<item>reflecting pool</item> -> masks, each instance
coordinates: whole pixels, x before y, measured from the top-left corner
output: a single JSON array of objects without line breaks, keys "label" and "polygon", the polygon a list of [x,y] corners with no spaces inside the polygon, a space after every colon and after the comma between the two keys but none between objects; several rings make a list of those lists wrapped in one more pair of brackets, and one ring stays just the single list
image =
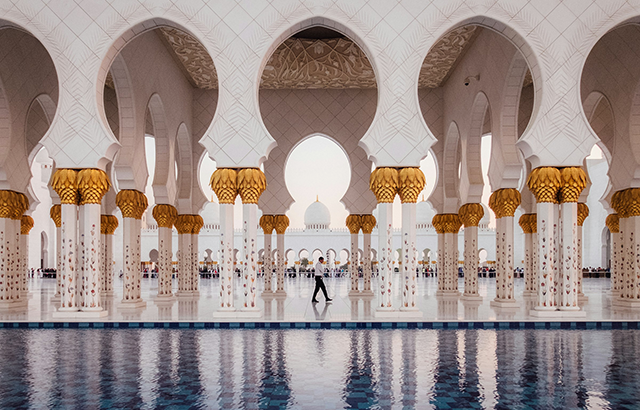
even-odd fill
[{"label": "reflecting pool", "polygon": [[478,330],[364,329],[360,330],[178,329],[0,329],[0,408],[180,408],[263,409],[296,408],[312,409],[363,408],[563,408],[632,408],[640,402],[640,330]]}]

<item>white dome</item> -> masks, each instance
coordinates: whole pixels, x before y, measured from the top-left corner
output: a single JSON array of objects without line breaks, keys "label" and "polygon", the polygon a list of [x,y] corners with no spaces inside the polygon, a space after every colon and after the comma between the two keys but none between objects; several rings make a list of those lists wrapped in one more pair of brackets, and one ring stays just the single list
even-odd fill
[{"label": "white dome", "polygon": [[331,218],[329,209],[322,203],[317,200],[310,205],[309,205],[305,212],[304,216],[304,220],[305,228],[310,229],[328,229],[331,222]]},{"label": "white dome", "polygon": [[205,205],[203,210],[201,211],[201,215],[203,219],[205,225],[219,224],[220,220],[219,215],[219,204],[216,202],[210,202]]},{"label": "white dome", "polygon": [[425,224],[431,225],[432,220],[436,213],[430,203],[426,201],[419,201],[416,206],[416,224],[420,225]]}]

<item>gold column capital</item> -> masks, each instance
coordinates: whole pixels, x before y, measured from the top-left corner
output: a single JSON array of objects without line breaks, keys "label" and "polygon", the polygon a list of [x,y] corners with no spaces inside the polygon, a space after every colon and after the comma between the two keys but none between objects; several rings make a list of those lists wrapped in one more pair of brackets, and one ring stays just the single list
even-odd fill
[{"label": "gold column capital", "polygon": [[478,226],[480,222],[484,215],[484,209],[481,203],[468,203],[461,206],[458,212],[459,217],[461,221],[465,227]]},{"label": "gold column capital", "polygon": [[220,204],[234,204],[236,196],[238,195],[237,180],[237,171],[232,168],[218,168],[212,175],[210,181],[210,185],[213,191],[215,192]]},{"label": "gold column capital", "polygon": [[584,221],[589,215],[589,210],[588,206],[584,203],[578,203],[577,216],[577,225],[579,226],[583,226]]},{"label": "gold column capital", "polygon": [[620,218],[627,218],[626,196],[624,190],[619,190],[614,193],[611,198],[611,206],[616,212]]},{"label": "gold column capital", "polygon": [[52,176],[50,182],[51,186],[60,198],[62,204],[72,204],[77,205],[79,201],[77,182],[77,171],[73,169],[58,169]]},{"label": "gold column capital", "polygon": [[365,215],[361,215],[361,228],[363,232],[363,234],[371,234],[376,225],[377,222],[375,217],[371,214],[363,214]]},{"label": "gold column capital", "polygon": [[193,217],[193,215],[187,214],[181,214],[176,217],[175,226],[179,234],[191,234],[194,226],[196,222]]},{"label": "gold column capital", "polygon": [[619,218],[618,214],[614,213],[608,215],[605,222],[606,222],[606,226],[607,226],[611,233],[619,233]]},{"label": "gold column capital", "polygon": [[523,214],[519,219],[519,224],[525,234],[531,234],[537,232],[537,214],[533,213],[529,214]]},{"label": "gold column capital", "polygon": [[57,205],[53,205],[50,209],[50,217],[54,222],[57,228],[61,228],[61,205],[59,204],[55,204]]},{"label": "gold column capital", "polygon": [[436,230],[438,234],[452,233],[457,234],[462,224],[458,214],[436,214],[432,220],[432,224]]},{"label": "gold column capital", "polygon": [[640,188],[630,188],[625,190],[625,194],[626,200],[625,199],[626,207],[626,211],[627,217],[631,217],[640,216]]},{"label": "gold column capital", "polygon": [[116,204],[121,210],[123,217],[137,219],[141,219],[148,205],[147,197],[142,192],[135,190],[120,190],[116,196]]},{"label": "gold column capital", "polygon": [[489,204],[490,207],[494,212],[497,219],[504,217],[514,217],[516,209],[517,209],[521,202],[521,194],[517,189],[511,188],[505,188],[494,191],[490,197]]},{"label": "gold column capital", "polygon": [[14,207],[13,214],[11,217],[14,220],[21,220],[22,217],[25,211],[29,210],[29,200],[25,194],[19,192],[15,192],[16,198],[16,203]]},{"label": "gold column capital", "polygon": [[417,167],[407,167],[399,169],[398,176],[399,187],[398,192],[402,203],[416,203],[419,195],[424,188],[426,180],[424,173]]},{"label": "gold column capital", "polygon": [[14,213],[14,208],[16,207],[17,199],[15,191],[5,190],[0,190],[0,218],[11,218]]},{"label": "gold column capital", "polygon": [[265,235],[271,235],[273,231],[275,228],[275,220],[274,215],[262,215],[260,218],[259,223]]},{"label": "gold column capital", "polygon": [[267,183],[265,174],[258,168],[242,168],[237,173],[237,185],[239,194],[242,200],[243,204],[257,204],[260,197],[266,188]]},{"label": "gold column capital", "polygon": [[109,189],[111,184],[107,175],[104,171],[98,169],[86,168],[77,172],[77,186],[80,198],[79,203],[80,205],[91,204],[100,204],[102,199]]},{"label": "gold column capital", "polygon": [[370,174],[370,189],[376,197],[378,203],[393,203],[395,196],[398,192],[399,182],[398,170],[396,168],[386,167],[378,167]]},{"label": "gold column capital", "polygon": [[556,167],[538,167],[531,171],[527,180],[527,185],[538,203],[557,203],[557,195],[562,183],[561,173]]},{"label": "gold column capital", "polygon": [[101,234],[106,234],[110,235],[114,234],[115,231],[119,224],[116,216],[112,215],[101,215]]},{"label": "gold column capital", "polygon": [[28,215],[23,215],[21,218],[21,234],[24,235],[28,235],[30,231],[34,226],[34,221],[32,217]]},{"label": "gold column capital", "polygon": [[165,204],[158,204],[154,206],[152,211],[152,215],[158,224],[159,227],[171,229],[175,223],[178,213],[175,207],[171,205]]},{"label": "gold column capital", "polygon": [[348,215],[345,222],[351,234],[358,234],[361,228],[362,223],[361,220],[361,215],[353,214],[349,214],[351,215]]},{"label": "gold column capital", "polygon": [[204,225],[204,221],[201,215],[192,215],[192,225],[191,234],[194,235],[198,235],[200,231]]},{"label": "gold column capital", "polygon": [[561,186],[559,192],[559,202],[563,203],[570,202],[578,202],[581,193],[586,186],[587,181],[586,174],[582,168],[578,167],[565,167],[560,170],[561,178]]},{"label": "gold column capital", "polygon": [[274,226],[277,234],[284,234],[289,225],[289,218],[285,215],[274,215]]}]

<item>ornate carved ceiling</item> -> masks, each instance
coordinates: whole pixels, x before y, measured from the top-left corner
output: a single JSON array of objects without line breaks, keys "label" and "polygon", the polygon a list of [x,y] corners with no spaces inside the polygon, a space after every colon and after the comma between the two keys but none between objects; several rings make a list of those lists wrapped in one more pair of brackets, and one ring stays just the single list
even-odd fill
[{"label": "ornate carved ceiling", "polygon": [[[353,42],[347,38],[310,39],[291,37],[278,47],[266,64],[259,87],[267,89],[313,89],[376,88],[375,74],[368,59],[361,49]],[[419,88],[433,88],[441,86],[456,63],[482,29],[475,26],[465,26],[449,32],[434,45],[423,62],[418,82]],[[209,89],[218,89],[217,76],[214,64],[209,54],[199,41],[189,34],[173,28],[164,27],[158,30],[160,37],[173,52],[176,59],[180,63],[191,83],[198,88]],[[113,88],[113,81],[108,74],[105,86]],[[525,86],[532,82],[530,74],[525,79]]]}]

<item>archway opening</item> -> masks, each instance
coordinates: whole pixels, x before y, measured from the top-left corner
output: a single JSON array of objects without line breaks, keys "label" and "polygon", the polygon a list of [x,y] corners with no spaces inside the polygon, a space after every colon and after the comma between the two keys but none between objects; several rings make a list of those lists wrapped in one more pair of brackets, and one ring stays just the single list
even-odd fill
[{"label": "archway opening", "polygon": [[284,174],[286,187],[295,201],[287,213],[292,228],[302,228],[305,224],[305,212],[310,205],[318,200],[328,208],[330,216],[329,224],[333,227],[343,227],[348,212],[341,200],[349,187],[351,176],[351,170],[349,161],[343,149],[331,139],[321,135],[317,135],[305,139],[293,149],[286,160]]}]

